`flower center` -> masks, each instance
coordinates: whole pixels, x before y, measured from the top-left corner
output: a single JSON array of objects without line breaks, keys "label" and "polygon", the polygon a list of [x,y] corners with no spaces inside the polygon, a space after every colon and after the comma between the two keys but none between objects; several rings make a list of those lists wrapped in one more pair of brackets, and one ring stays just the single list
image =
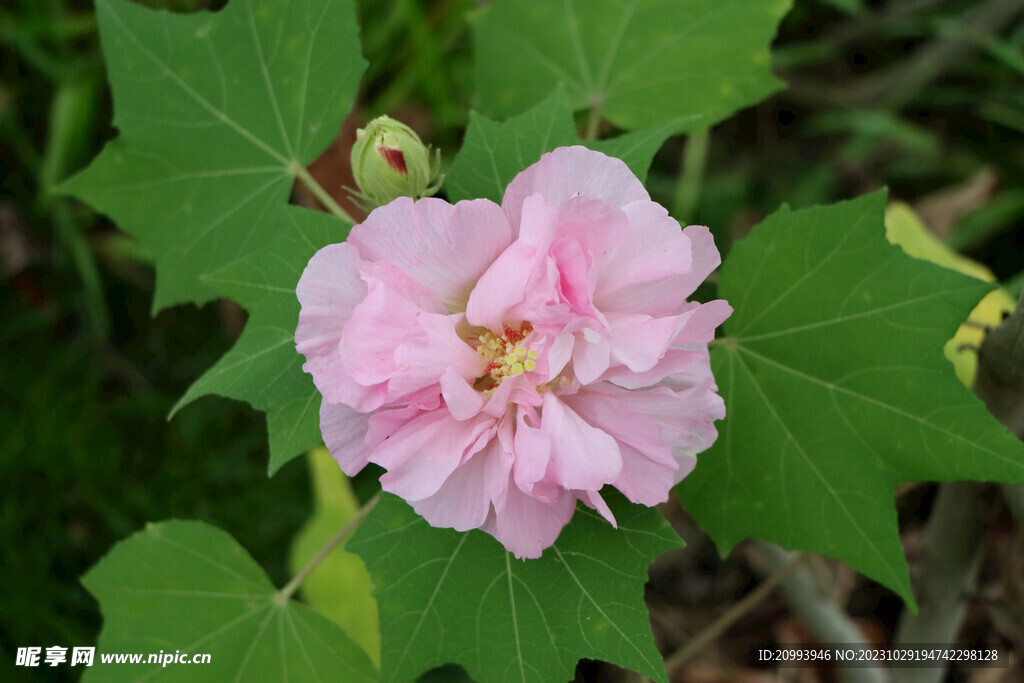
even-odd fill
[{"label": "flower center", "polygon": [[523,323],[518,330],[506,325],[500,335],[488,330],[477,337],[477,352],[488,361],[487,374],[477,380],[476,388],[486,391],[495,389],[506,377],[523,374],[536,369],[538,354],[536,350],[524,348],[523,343],[532,331],[532,327],[527,323]]}]

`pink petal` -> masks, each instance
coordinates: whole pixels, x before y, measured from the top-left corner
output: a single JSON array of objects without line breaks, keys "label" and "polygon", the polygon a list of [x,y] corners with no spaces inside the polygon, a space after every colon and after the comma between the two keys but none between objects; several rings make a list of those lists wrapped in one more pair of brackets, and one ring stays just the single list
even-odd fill
[{"label": "pink petal", "polygon": [[436,385],[445,371],[450,368],[465,379],[474,379],[484,374],[487,364],[486,360],[462,340],[456,332],[456,325],[463,316],[457,315],[450,316],[420,312],[415,315],[414,322],[394,352],[394,369],[388,381],[388,401],[394,401],[416,390]]},{"label": "pink petal", "polygon": [[324,400],[320,409],[321,432],[326,446],[347,476],[354,476],[367,464],[371,451],[367,443],[369,415],[358,412],[344,404],[332,404]]},{"label": "pink petal", "polygon": [[707,385],[694,387],[687,391],[676,393],[679,402],[677,410],[686,416],[680,420],[678,411],[673,419],[663,419],[649,412],[647,413],[658,423],[663,439],[670,440],[673,446],[673,454],[680,466],[675,476],[675,484],[693,469],[696,455],[708,449],[717,438],[717,430],[714,422],[725,417],[724,401],[714,390],[713,382],[709,381]]},{"label": "pink petal", "polygon": [[[523,237],[515,242],[499,256],[481,277],[470,295],[466,310],[466,319],[472,325],[481,326],[493,330],[500,330],[505,322],[516,322],[510,316],[510,310],[525,299],[528,293],[535,294],[536,286],[530,286],[536,269],[546,269],[546,255],[554,229],[555,211],[538,195],[528,200],[523,214],[527,222]],[[551,297],[545,295],[545,300]]]},{"label": "pink petal", "polygon": [[[679,315],[650,322],[648,331],[617,328],[624,322],[629,323],[633,318],[610,314],[609,319],[617,327],[613,332],[613,357],[628,367],[613,367],[601,378],[623,387],[632,389],[649,387],[674,375],[684,375],[676,380],[683,380],[687,386],[698,383],[711,376],[710,366],[707,360],[707,343],[714,338],[716,329],[732,313],[732,308],[723,299],[702,304],[692,302],[684,305],[683,310]],[[654,356],[663,339],[667,323],[672,325],[669,348],[648,368],[647,364]]]},{"label": "pink petal", "polygon": [[680,465],[674,475],[673,485],[693,469],[695,455],[707,449],[718,438],[714,422],[725,417],[724,403],[714,390],[713,378],[709,375],[703,383],[678,391],[663,386],[645,391],[628,391],[607,383],[593,385],[571,399],[573,406],[589,420],[635,448],[645,456],[658,462],[667,463],[664,453],[646,443],[629,438],[621,430],[621,423],[595,411],[615,412],[628,403],[631,410],[657,426],[657,439],[671,449],[671,457]]},{"label": "pink petal", "polygon": [[415,417],[425,411],[419,407],[414,405],[404,405],[399,407],[383,408],[370,415],[366,440],[371,448],[375,448],[384,442]]},{"label": "pink petal", "polygon": [[617,522],[609,507],[598,491],[585,491],[580,493],[580,498],[587,506],[596,511],[615,528],[617,528]]},{"label": "pink petal", "polygon": [[677,318],[677,329],[672,341],[673,345],[699,343],[706,344],[714,339],[716,330],[733,312],[732,307],[724,300],[715,300],[702,304],[689,303],[692,308]]},{"label": "pink petal", "polygon": [[467,304],[466,319],[472,325],[500,331],[509,309],[519,303],[525,295],[527,280],[537,260],[535,247],[517,242],[500,255],[481,278],[471,294]]},{"label": "pink petal", "polygon": [[417,501],[435,494],[445,481],[460,464],[465,456],[483,448],[487,439],[479,439],[495,426],[495,420],[487,415],[472,420],[456,421],[445,408],[421,413],[402,426],[372,452],[372,460],[389,470],[380,479],[383,489],[410,501]]},{"label": "pink petal", "polygon": [[511,242],[511,229],[500,207],[486,199],[459,202],[455,207],[440,199],[428,198],[414,202],[409,198],[403,197],[373,211],[363,223],[353,228],[349,240],[366,260],[390,262],[421,285],[442,303],[448,312],[463,312],[471,290],[481,275]]},{"label": "pink petal", "polygon": [[514,483],[510,482],[500,500],[495,506],[495,513],[482,528],[491,534],[518,558],[539,558],[543,550],[551,546],[574,513],[576,497],[569,492],[565,492],[551,503],[541,501],[521,491]]},{"label": "pink petal", "polygon": [[406,336],[416,326],[418,316],[425,310],[429,313],[433,302],[421,287],[392,266],[381,262],[363,268],[363,275],[368,291],[366,297],[354,309],[351,317],[342,334],[340,349],[346,371],[359,383],[365,386],[372,386],[388,380],[396,371],[395,352]]},{"label": "pink petal", "polygon": [[549,254],[544,254],[538,261],[526,285],[523,300],[507,312],[507,319],[529,321],[536,331],[543,333],[556,333],[573,319],[571,305],[563,298],[559,289],[561,276],[556,260]]},{"label": "pink petal", "polygon": [[565,333],[557,336],[552,342],[546,355],[546,359],[548,367],[548,380],[554,379],[565,367],[571,358],[575,343],[575,335],[571,333]]},{"label": "pink petal", "polygon": [[493,439],[479,452],[473,455],[453,472],[435,494],[413,503],[414,509],[434,527],[450,527],[460,531],[478,528],[484,524],[494,500],[500,498],[509,484],[509,472],[512,462],[512,454],[503,449],[497,439]]},{"label": "pink petal", "polygon": [[689,378],[702,378],[707,376],[710,371],[706,344],[703,349],[670,348],[663,357],[649,370],[642,372],[635,372],[624,366],[613,367],[601,379],[627,389],[641,389],[650,387],[663,381],[668,377],[679,374]]},{"label": "pink petal", "polygon": [[681,456],[688,460],[685,469],[677,462],[668,465],[650,458],[631,446],[622,446],[623,456],[623,469],[621,475],[612,485],[616,488],[632,502],[650,506],[658,505],[667,501],[672,486],[678,482],[693,469],[697,459],[691,456]]},{"label": "pink petal", "polygon": [[692,265],[688,273],[682,280],[680,284],[681,289],[688,296],[721,264],[721,256],[714,243],[713,237],[706,226],[688,226],[682,232],[691,242]]},{"label": "pink petal", "polygon": [[620,474],[622,466],[621,454],[614,438],[602,431],[590,425],[551,392],[545,392],[540,428],[551,438],[551,459],[547,475],[555,482],[567,489],[598,490],[605,484],[613,482]]},{"label": "pink petal", "polygon": [[617,241],[599,253],[595,263],[597,283],[594,295],[595,305],[604,312],[618,311],[662,317],[673,314],[692,291],[688,286],[692,269],[697,266],[692,241],[663,207],[651,201],[640,201],[622,208],[628,220],[626,228],[619,232]]},{"label": "pink petal", "polygon": [[596,381],[609,367],[611,349],[608,340],[591,329],[587,329],[583,334],[577,334],[572,354],[573,370],[576,378],[584,385]]},{"label": "pink petal", "polygon": [[678,466],[668,443],[664,441],[658,425],[643,409],[649,407],[650,401],[662,398],[673,401],[669,409],[673,410],[680,407],[673,397],[647,397],[645,392],[632,392],[602,384],[581,391],[565,400],[583,419],[615,438],[622,455],[622,472],[612,484],[632,501],[648,505],[654,505],[666,501]]},{"label": "pink petal", "polygon": [[486,401],[483,411],[496,417],[500,417],[506,414],[512,404],[524,406],[538,406],[542,403],[541,398],[534,386],[525,374],[507,378],[498,386]]},{"label": "pink petal", "polygon": [[[528,408],[521,408],[517,411],[514,441],[514,449],[515,459],[512,471],[515,483],[524,493],[533,494],[533,487],[544,478],[550,460],[551,446],[550,436],[541,429],[530,426],[526,420],[527,416],[536,421],[536,412]],[[550,499],[551,492],[546,489],[540,497]]]},{"label": "pink petal", "polygon": [[676,321],[675,317],[655,318],[645,315],[609,314],[608,319],[611,330],[610,350],[612,359],[618,364],[624,365],[634,372],[645,372],[653,368],[666,353],[676,331]]},{"label": "pink petal", "polygon": [[448,410],[456,420],[466,420],[477,415],[482,409],[484,405],[482,394],[474,389],[455,369],[449,365],[440,379],[440,387]]},{"label": "pink petal", "polygon": [[542,253],[547,253],[556,232],[558,214],[557,207],[546,201],[543,193],[539,193],[526,197],[522,203],[520,219],[514,226],[516,230],[516,241],[535,246]]},{"label": "pink petal", "polygon": [[522,207],[527,197],[540,193],[551,206],[557,207],[575,195],[601,200],[614,206],[621,207],[634,201],[647,200],[649,196],[641,183],[622,161],[580,146],[560,148],[543,155],[540,160],[517,175],[506,189],[502,205],[515,234],[521,222]]},{"label": "pink petal", "polygon": [[551,255],[558,269],[558,291],[560,300],[568,304],[574,314],[587,317],[594,317],[598,314],[591,301],[594,285],[591,269],[590,259],[577,240],[561,238],[554,241],[551,248]]},{"label": "pink petal", "polygon": [[310,374],[326,402],[347,403],[361,410],[371,410],[380,405],[384,395],[383,388],[362,386],[353,381],[345,368],[339,345],[345,325],[352,316],[354,309],[366,295],[367,287],[358,274],[363,262],[355,248],[346,243],[326,246],[315,254],[306,267],[297,286],[297,295],[302,306],[295,335],[297,351],[307,357],[303,370]]}]

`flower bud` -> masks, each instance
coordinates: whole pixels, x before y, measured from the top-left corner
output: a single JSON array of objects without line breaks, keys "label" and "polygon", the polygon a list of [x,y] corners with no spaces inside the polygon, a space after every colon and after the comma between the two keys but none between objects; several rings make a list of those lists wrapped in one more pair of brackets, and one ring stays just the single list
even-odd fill
[{"label": "flower bud", "polygon": [[373,120],[363,129],[357,130],[357,140],[352,150],[351,161],[354,177],[362,195],[361,199],[372,208],[386,204],[401,196],[408,196],[416,199],[433,194],[440,187],[440,179],[436,184],[430,185],[439,168],[439,154],[432,164],[431,151],[410,127],[387,116],[382,116]]}]

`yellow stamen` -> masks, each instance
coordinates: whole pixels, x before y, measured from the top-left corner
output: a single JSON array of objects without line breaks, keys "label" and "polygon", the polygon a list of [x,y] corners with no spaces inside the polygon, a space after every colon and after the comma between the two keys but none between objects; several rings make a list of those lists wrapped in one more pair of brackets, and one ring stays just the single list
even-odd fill
[{"label": "yellow stamen", "polygon": [[477,352],[488,361],[488,374],[480,378],[475,385],[478,389],[490,394],[505,377],[520,375],[536,369],[539,355],[536,350],[526,348],[522,345],[531,332],[529,326],[525,326],[518,331],[506,327],[504,334],[499,335],[487,330],[477,338]]}]

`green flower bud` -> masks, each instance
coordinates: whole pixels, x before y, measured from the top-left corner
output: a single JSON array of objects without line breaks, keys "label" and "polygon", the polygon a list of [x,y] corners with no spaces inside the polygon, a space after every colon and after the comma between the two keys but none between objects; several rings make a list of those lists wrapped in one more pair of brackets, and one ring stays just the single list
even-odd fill
[{"label": "green flower bud", "polygon": [[387,116],[382,116],[373,120],[363,129],[357,130],[357,139],[350,155],[354,178],[361,192],[361,199],[372,208],[386,204],[400,196],[408,196],[416,199],[434,194],[440,186],[440,179],[432,185],[432,179],[437,175],[440,161],[439,153],[431,160],[431,151],[410,127]]}]

